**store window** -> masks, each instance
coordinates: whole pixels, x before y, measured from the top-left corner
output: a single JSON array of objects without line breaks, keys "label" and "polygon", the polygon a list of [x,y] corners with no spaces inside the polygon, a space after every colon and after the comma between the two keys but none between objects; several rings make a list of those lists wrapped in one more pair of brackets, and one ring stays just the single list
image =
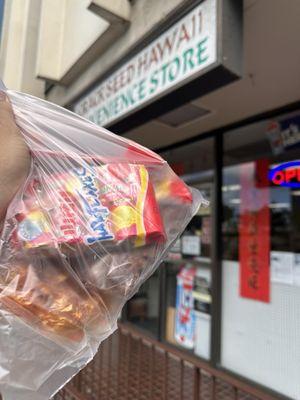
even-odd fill
[{"label": "store window", "polygon": [[[223,254],[221,360],[222,366],[234,372],[291,398],[300,398],[300,263],[300,171],[296,165],[300,158],[300,113],[281,117],[274,121],[266,121],[224,134],[224,160],[222,193],[223,203]],[[271,171],[278,167],[281,172],[274,181],[271,177]],[[286,162],[293,162],[293,166],[286,166]]]},{"label": "store window", "polygon": [[206,208],[201,208],[189,224],[171,251],[163,267],[166,275],[165,309],[164,322],[164,340],[183,349],[188,350],[205,359],[210,359],[211,317],[211,285],[212,241],[212,219],[213,185],[213,147],[214,139],[207,139],[177,149],[162,155],[175,170],[181,168],[182,177],[186,183],[199,189],[205,198],[210,201],[210,206]]},{"label": "store window", "polygon": [[136,295],[132,299],[128,301],[126,308],[126,319],[155,338],[159,338],[159,334],[160,296],[160,274],[158,269],[141,287]]},{"label": "store window", "polygon": [[213,143],[214,139],[207,139],[160,154],[167,160],[176,173],[189,185],[198,188],[206,199],[210,202],[210,206],[199,210],[171,250],[166,261],[141,287],[138,293],[127,303],[125,315],[125,319],[154,337],[173,344],[181,348],[190,350],[199,356],[206,359],[210,359],[211,315],[211,293],[212,217],[211,213],[213,198]]}]

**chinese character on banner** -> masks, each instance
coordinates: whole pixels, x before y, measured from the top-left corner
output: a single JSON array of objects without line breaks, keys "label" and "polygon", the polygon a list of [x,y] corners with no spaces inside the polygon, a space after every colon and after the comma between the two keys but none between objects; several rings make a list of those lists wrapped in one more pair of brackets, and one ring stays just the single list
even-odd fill
[{"label": "chinese character on banner", "polygon": [[240,273],[240,295],[243,297],[265,302],[270,302],[270,221],[269,198],[269,189],[267,180],[269,165],[268,160],[258,160],[260,161],[243,164],[240,168],[241,196],[239,230],[239,251]]}]

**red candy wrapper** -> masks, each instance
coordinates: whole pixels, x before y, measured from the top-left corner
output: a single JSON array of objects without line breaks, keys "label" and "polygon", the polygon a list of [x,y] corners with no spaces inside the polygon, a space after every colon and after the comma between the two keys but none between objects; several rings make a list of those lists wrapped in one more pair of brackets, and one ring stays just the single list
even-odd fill
[{"label": "red candy wrapper", "polygon": [[141,246],[154,241],[162,242],[166,238],[162,221],[152,185],[150,181],[148,172],[145,166],[141,165],[127,164],[112,164],[99,168],[100,181],[104,183],[101,187],[100,194],[102,203],[110,210],[111,216],[109,220],[116,239],[121,241],[129,238],[133,240],[135,246]]},{"label": "red candy wrapper", "polygon": [[203,202],[200,192],[189,188],[179,179],[161,157],[153,152],[97,126],[62,108],[17,92],[7,91],[18,126],[30,150],[32,165],[29,175],[9,205],[0,238],[0,343],[0,366],[0,390],[3,400],[48,400],[54,394],[94,357],[101,342],[117,329],[117,320],[125,303],[154,271]]},{"label": "red candy wrapper", "polygon": [[162,220],[148,172],[145,166],[132,164],[111,164],[106,166],[95,166],[87,165],[73,170],[54,178],[50,184],[54,190],[55,196],[50,195],[48,200],[43,195],[39,198],[40,208],[36,208],[38,203],[30,196],[35,196],[32,190],[28,195],[27,202],[29,206],[29,211],[18,216],[18,238],[23,242],[25,247],[32,248],[47,245],[51,247],[57,244],[82,244],[91,245],[99,241],[118,241],[131,240],[136,247],[154,242],[160,242],[166,239]]},{"label": "red candy wrapper", "polygon": [[193,197],[191,192],[187,185],[180,179],[175,175],[162,182],[157,186],[156,195],[158,200],[161,201],[167,200],[171,197],[175,199],[179,203],[191,204],[193,201]]}]

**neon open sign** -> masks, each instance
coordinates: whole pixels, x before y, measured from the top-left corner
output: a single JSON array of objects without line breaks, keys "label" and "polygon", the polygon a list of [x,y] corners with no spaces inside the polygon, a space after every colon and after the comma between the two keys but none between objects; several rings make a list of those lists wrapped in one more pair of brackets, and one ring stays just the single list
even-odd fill
[{"label": "neon open sign", "polygon": [[287,162],[273,168],[269,172],[269,180],[275,185],[281,186],[285,187],[300,188],[300,161],[290,161],[292,162]]}]

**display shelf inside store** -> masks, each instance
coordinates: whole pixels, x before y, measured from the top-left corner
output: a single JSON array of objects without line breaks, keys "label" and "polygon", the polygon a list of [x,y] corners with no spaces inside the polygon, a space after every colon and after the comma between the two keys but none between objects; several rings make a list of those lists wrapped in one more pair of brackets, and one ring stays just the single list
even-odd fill
[{"label": "display shelf inside store", "polygon": [[187,258],[182,258],[184,257],[178,258],[167,258],[163,261],[166,263],[180,264],[185,263],[193,263],[210,265],[211,263],[211,259],[207,257],[203,257],[197,256],[199,257]]},{"label": "display shelf inside store", "polygon": [[199,256],[197,257],[196,257],[192,260],[200,263],[212,264],[211,263],[211,259],[208,257],[203,257]]}]

